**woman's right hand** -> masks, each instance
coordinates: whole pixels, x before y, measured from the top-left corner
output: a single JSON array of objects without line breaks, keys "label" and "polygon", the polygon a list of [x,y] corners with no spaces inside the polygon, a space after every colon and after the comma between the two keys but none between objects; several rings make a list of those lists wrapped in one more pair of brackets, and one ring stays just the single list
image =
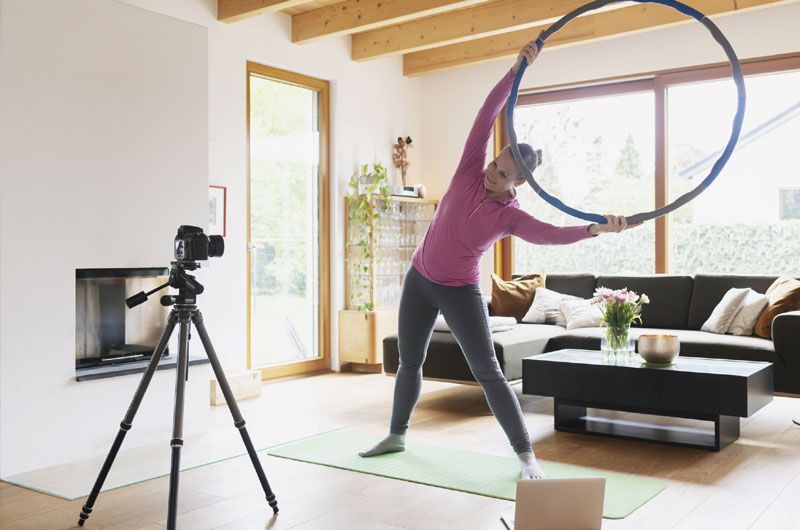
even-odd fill
[{"label": "woman's right hand", "polygon": [[539,54],[539,48],[537,45],[535,39],[528,44],[520,51],[516,62],[512,69],[515,74],[519,69],[521,65],[523,60],[527,60],[528,65],[530,66]]},{"label": "woman's right hand", "polygon": [[607,222],[603,224],[599,224],[595,223],[589,226],[588,230],[590,234],[595,235],[602,233],[618,233],[628,229],[637,227],[643,224],[643,222],[630,225],[627,222],[627,217],[620,215],[605,215]]}]

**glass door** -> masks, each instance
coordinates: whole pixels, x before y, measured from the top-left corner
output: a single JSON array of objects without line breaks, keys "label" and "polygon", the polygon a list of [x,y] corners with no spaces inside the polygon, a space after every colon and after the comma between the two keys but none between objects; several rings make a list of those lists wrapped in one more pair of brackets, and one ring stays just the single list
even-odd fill
[{"label": "glass door", "polygon": [[327,166],[327,82],[254,64],[248,62],[248,255],[248,368],[260,368],[264,378],[322,370],[328,367],[328,296],[329,290],[327,204],[328,191]]}]

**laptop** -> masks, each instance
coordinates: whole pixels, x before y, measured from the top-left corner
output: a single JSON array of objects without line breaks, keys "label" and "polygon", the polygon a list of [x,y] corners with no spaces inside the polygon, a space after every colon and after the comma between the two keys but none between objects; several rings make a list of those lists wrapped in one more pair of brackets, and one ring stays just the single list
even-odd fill
[{"label": "laptop", "polygon": [[502,515],[501,519],[509,530],[600,530],[602,525],[603,504],[605,487],[605,478],[576,478],[568,479],[521,480],[517,482],[517,489],[515,509]]}]

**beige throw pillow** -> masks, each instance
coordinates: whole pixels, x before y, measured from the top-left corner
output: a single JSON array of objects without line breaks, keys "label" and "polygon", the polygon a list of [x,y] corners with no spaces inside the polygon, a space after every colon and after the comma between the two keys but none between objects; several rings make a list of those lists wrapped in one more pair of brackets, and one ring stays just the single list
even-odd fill
[{"label": "beige throw pillow", "polygon": [[800,281],[790,277],[779,277],[768,289],[766,293],[768,300],[768,304],[759,317],[754,328],[755,334],[763,338],[772,339],[771,330],[772,320],[779,314],[800,308]]},{"label": "beige throw pillow", "polygon": [[728,329],[735,315],[748,293],[749,289],[743,288],[733,288],[727,291],[706,322],[701,326],[700,330],[718,334],[724,334]]},{"label": "beige throw pillow", "polygon": [[519,322],[527,312],[534,297],[534,293],[537,288],[545,285],[545,273],[537,273],[520,277],[514,280],[507,281],[492,273],[492,288],[491,305],[492,315],[514,317]]}]

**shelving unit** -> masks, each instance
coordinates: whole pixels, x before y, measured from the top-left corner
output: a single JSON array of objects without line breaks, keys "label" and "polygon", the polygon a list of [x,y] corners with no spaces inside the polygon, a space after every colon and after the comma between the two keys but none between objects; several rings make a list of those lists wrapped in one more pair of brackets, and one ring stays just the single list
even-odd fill
[{"label": "shelving unit", "polygon": [[[347,220],[350,212],[346,203],[345,297],[346,309],[339,313],[339,355],[341,363],[353,363],[351,369],[363,371],[380,371],[382,367],[382,338],[397,331],[397,311],[403,279],[410,265],[414,250],[425,234],[432,221],[438,201],[433,199],[423,199],[391,196],[389,200],[389,208],[375,226],[370,226],[369,257],[365,258],[361,247],[355,243],[361,236]],[[375,204],[381,200],[378,196],[372,196],[368,199]],[[366,306],[372,310],[362,310]]]}]

